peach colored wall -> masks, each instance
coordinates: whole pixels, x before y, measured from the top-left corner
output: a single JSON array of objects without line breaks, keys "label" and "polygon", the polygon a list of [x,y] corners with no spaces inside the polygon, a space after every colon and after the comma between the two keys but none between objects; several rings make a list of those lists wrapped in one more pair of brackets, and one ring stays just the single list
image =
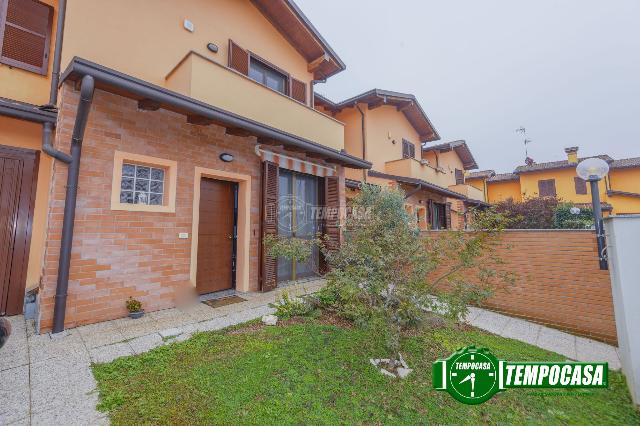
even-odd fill
[{"label": "peach colored wall", "polygon": [[[357,157],[362,158],[362,134],[361,113],[355,108],[348,108],[335,115],[335,118],[344,123],[344,143],[346,152]],[[362,181],[364,178],[362,170],[350,169],[346,169],[346,178]],[[360,108],[366,112],[367,106],[361,103]],[[367,157],[369,157],[370,146],[367,140]],[[365,134],[367,134],[367,129],[365,129]]]},{"label": "peach colored wall", "polygon": [[[162,86],[166,75],[189,51],[193,50],[223,64],[228,65],[228,44],[230,39],[286,71],[296,78],[308,82],[313,78],[307,70],[307,62],[295,49],[248,0],[194,0],[184,1],[164,0],[144,1],[118,0],[73,0],[68,3],[62,63],[64,67],[75,55]],[[190,19],[196,30],[192,33],[183,28],[183,19]],[[211,41],[220,47],[217,53],[210,52],[206,47]]]},{"label": "peach colored wall", "polygon": [[336,150],[344,149],[344,125],[339,121],[267,87],[240,73],[231,70],[212,60],[191,51],[172,72],[167,79],[167,88],[230,112],[284,131],[332,148]]},{"label": "peach colored wall", "polygon": [[520,191],[520,183],[517,179],[512,181],[487,182],[487,197],[489,203],[493,203],[503,201],[509,198],[513,198],[514,201],[522,201],[522,195]]},{"label": "peach colored wall", "polygon": [[418,134],[408,121],[402,112],[400,112],[393,106],[383,106],[370,110],[365,107],[363,109],[366,116],[367,152],[367,160],[373,164],[372,170],[384,171],[385,162],[402,158],[402,138],[406,139],[415,144],[416,158],[420,159],[420,139]]},{"label": "peach colored wall", "polygon": [[[614,169],[610,171],[609,176],[610,188],[613,190],[640,194],[640,168],[631,168],[629,169]],[[622,196],[608,196],[607,201],[614,207],[613,214],[619,214],[640,213],[640,198],[636,197]]]},{"label": "peach colored wall", "polygon": [[[49,193],[49,186],[51,178],[52,158],[42,152],[39,159],[39,164],[33,225],[26,282],[26,290],[38,287],[41,272],[45,241],[45,233]],[[42,127],[36,124],[1,116],[0,117],[0,145],[5,145],[31,149],[39,151],[41,144],[41,137]]]},{"label": "peach colored wall", "polygon": [[423,154],[423,157],[429,161],[430,165],[439,167],[442,171],[439,171],[440,176],[438,180],[440,184],[447,187],[456,184],[455,175],[455,169],[464,170],[464,166],[461,160],[455,151],[451,151],[437,154],[433,151],[428,151]]},{"label": "peach colored wall", "polygon": [[[591,195],[590,188],[587,184],[587,194],[576,195],[574,177],[577,176],[575,168],[569,168],[565,169],[561,169],[530,173],[524,173],[520,174],[520,187],[524,198],[537,197],[539,194],[538,181],[548,179],[555,179],[555,183],[557,195],[560,199],[577,203],[591,203]],[[604,180],[599,184],[602,201],[606,201],[606,190]]]},{"label": "peach colored wall", "polygon": [[0,64],[0,97],[16,100],[29,103],[36,105],[48,104],[50,89],[51,73],[53,61],[53,55],[55,40],[58,0],[38,0],[54,7],[54,11],[49,52],[48,72],[45,76],[32,72],[8,66],[4,64]]}]

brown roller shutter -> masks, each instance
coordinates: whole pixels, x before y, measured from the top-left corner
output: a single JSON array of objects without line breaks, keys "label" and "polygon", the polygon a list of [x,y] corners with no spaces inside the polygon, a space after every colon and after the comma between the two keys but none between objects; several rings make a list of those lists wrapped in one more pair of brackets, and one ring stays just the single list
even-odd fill
[{"label": "brown roller shutter", "polygon": [[292,98],[302,103],[306,104],[307,102],[306,87],[305,83],[301,81],[294,78],[290,78],[291,83],[291,87],[290,92]]},{"label": "brown roller shutter", "polygon": [[576,176],[575,178],[574,176],[575,191],[577,195],[586,195],[587,193],[587,186],[586,181],[581,178]]},{"label": "brown roller shutter", "polygon": [[231,40],[229,40],[229,67],[243,74],[248,76],[249,72],[249,53],[245,50],[240,47]]},{"label": "brown roller shutter", "polygon": [[[279,178],[279,169],[277,164],[267,161],[263,162],[262,183],[262,235],[278,235],[278,204],[279,192],[278,188]],[[261,274],[260,278],[262,291],[271,291],[277,287],[277,259],[268,255],[261,241]]]},{"label": "brown roller shutter", "polygon": [[446,225],[446,229],[452,229],[451,207],[451,203],[446,203],[445,208]]},{"label": "brown roller shutter", "polygon": [[455,169],[455,174],[456,184],[459,185],[464,184],[465,182],[464,172],[463,171],[459,169]]},{"label": "brown roller shutter", "polygon": [[542,180],[538,181],[539,191],[539,197],[556,197],[557,193],[555,183],[555,179],[550,179],[546,180]]},{"label": "brown roller shutter", "polygon": [[43,75],[47,74],[53,11],[51,6],[32,0],[0,0],[0,44],[1,48],[0,63],[39,73]]},{"label": "brown roller shutter", "polygon": [[325,177],[325,188],[324,192],[326,212],[326,217],[324,226],[324,230],[326,237],[326,248],[329,250],[335,250],[339,249],[341,240],[340,225],[340,218],[339,181],[339,177]]}]

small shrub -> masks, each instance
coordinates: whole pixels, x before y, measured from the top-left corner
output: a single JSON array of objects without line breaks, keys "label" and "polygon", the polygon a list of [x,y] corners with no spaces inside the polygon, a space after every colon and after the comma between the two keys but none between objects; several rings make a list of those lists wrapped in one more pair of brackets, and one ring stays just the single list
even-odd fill
[{"label": "small shrub", "polygon": [[572,203],[561,203],[558,207],[555,213],[555,226],[559,229],[591,229],[594,225],[593,209],[581,207],[576,215],[570,211],[577,206]]},{"label": "small shrub", "polygon": [[142,303],[139,301],[130,297],[129,298],[126,302],[126,307],[128,311],[128,312],[132,313],[141,311],[142,307]]},{"label": "small shrub", "polygon": [[[438,238],[422,238],[419,231],[411,224],[404,206],[406,193],[396,189],[387,189],[372,185],[363,185],[352,205],[370,213],[362,217],[351,216],[347,218],[344,242],[337,251],[322,250],[331,267],[327,277],[327,284],[316,296],[317,303],[360,326],[371,330],[385,340],[389,359],[399,360],[401,330],[423,324],[436,312],[452,320],[456,320],[466,313],[468,303],[480,301],[487,297],[500,277],[491,267],[499,262],[491,249],[503,227],[504,217],[492,211],[476,214],[475,223],[479,228],[475,233],[456,232],[444,233]],[[481,272],[475,280],[468,280],[463,271],[481,267]]]},{"label": "small shrub", "polygon": [[304,301],[297,298],[291,298],[286,291],[282,293],[280,300],[271,306],[276,308],[276,312],[275,314],[278,318],[287,319],[298,316],[306,316],[312,311],[312,307]]},{"label": "small shrub", "polygon": [[527,198],[520,202],[515,201],[511,198],[495,204],[495,211],[500,214],[509,219],[507,229],[552,229],[556,227],[555,224],[556,211],[561,201],[557,198],[553,197],[536,197],[534,198]]}]

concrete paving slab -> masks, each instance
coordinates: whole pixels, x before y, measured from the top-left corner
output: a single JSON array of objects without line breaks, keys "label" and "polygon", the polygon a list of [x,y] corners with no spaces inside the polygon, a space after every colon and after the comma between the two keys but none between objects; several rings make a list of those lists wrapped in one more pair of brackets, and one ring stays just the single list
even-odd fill
[{"label": "concrete paving slab", "polygon": [[29,359],[28,340],[27,340],[25,327],[23,327],[21,331],[12,330],[12,333],[5,345],[0,350],[0,371],[1,371],[29,364]]},{"label": "concrete paving slab", "polygon": [[148,335],[153,333],[157,333],[161,328],[155,320],[147,321],[141,323],[131,324],[124,326],[119,326],[120,331],[124,337],[125,340],[129,340]]},{"label": "concrete paving slab", "polygon": [[142,336],[129,341],[128,343],[135,354],[139,354],[150,351],[155,348],[164,344],[162,337],[158,333],[154,333],[148,335]]},{"label": "concrete paving slab", "polygon": [[512,318],[506,325],[501,334],[502,336],[510,338],[534,345],[536,343],[541,327],[539,324],[532,323],[521,319]]},{"label": "concrete paving slab", "polygon": [[578,361],[589,362],[609,362],[609,369],[619,370],[621,366],[620,360],[616,348],[607,344],[590,339],[581,337],[576,337],[576,358]]},{"label": "concrete paving slab", "polygon": [[162,339],[174,338],[178,336],[183,333],[183,329],[181,328],[172,328],[168,329],[162,330],[158,333]]},{"label": "concrete paving slab", "polygon": [[101,323],[88,325],[77,328],[84,343],[89,350],[96,347],[108,345],[119,342],[124,341],[125,337],[116,325],[114,321],[110,321]]},{"label": "concrete paving slab", "polygon": [[19,421],[24,418],[29,416],[30,410],[29,366],[25,365],[6,370],[0,372],[0,424],[4,425]]},{"label": "concrete paving slab", "polygon": [[124,356],[129,356],[134,354],[133,350],[127,341],[113,344],[94,348],[90,350],[90,354],[92,362],[97,363],[107,363]]},{"label": "concrete paving slab", "polygon": [[504,329],[511,318],[507,316],[496,313],[491,311],[484,310],[477,316],[469,321],[470,324],[477,327],[490,332],[496,334],[500,335]]},{"label": "concrete paving slab", "polygon": [[89,360],[89,354],[82,340],[78,331],[74,329],[69,331],[62,337],[53,336],[49,333],[39,335],[35,335],[28,339],[29,344],[30,360],[31,363],[37,363],[48,359],[61,357],[70,358],[87,361]]},{"label": "concrete paving slab", "polygon": [[570,334],[551,328],[542,326],[539,333],[538,338],[536,342],[536,346],[564,355],[569,358],[575,360],[577,356],[576,353],[576,337]]},{"label": "concrete paving slab", "polygon": [[109,425],[109,421],[105,413],[96,411],[95,407],[99,401],[97,392],[93,392],[86,395],[85,398],[75,401],[71,401],[62,409],[56,408],[38,412],[33,414],[31,421],[31,426],[39,426],[62,425],[66,426]]},{"label": "concrete paving slab", "polygon": [[60,357],[36,363],[31,365],[30,374],[31,396],[31,413],[38,413],[47,411],[57,407],[64,407],[77,401],[84,401],[89,393],[96,389],[96,383],[91,371],[89,361],[81,361],[71,358]]}]

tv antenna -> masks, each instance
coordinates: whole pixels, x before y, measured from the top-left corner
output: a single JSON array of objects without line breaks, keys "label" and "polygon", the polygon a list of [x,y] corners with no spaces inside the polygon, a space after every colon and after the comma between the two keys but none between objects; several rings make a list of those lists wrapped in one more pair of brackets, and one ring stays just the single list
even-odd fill
[{"label": "tv antenna", "polygon": [[526,146],[532,142],[532,140],[526,137],[526,129],[522,126],[520,126],[517,130],[516,128],[516,133],[523,135],[524,138],[523,143],[524,141],[525,153],[525,158],[529,160],[528,151],[528,146]]}]

